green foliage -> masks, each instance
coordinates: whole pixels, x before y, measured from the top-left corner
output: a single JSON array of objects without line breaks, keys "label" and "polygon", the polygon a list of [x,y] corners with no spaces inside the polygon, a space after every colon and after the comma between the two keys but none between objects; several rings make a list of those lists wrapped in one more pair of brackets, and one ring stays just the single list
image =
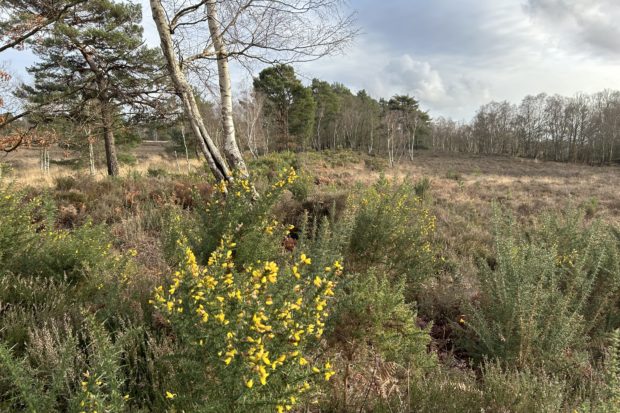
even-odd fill
[{"label": "green foliage", "polygon": [[91,316],[87,316],[79,329],[75,331],[67,322],[56,323],[33,330],[25,357],[19,357],[0,342],[0,396],[0,406],[3,410],[16,411],[48,412],[61,411],[106,411],[118,413],[126,411],[128,398],[123,392],[124,383],[120,376],[122,359],[120,346],[112,341],[106,330]]},{"label": "green foliage", "polygon": [[431,182],[429,178],[427,177],[423,177],[417,181],[414,185],[414,191],[417,197],[424,199],[428,196],[431,188]]},{"label": "green foliage", "polygon": [[505,371],[495,364],[488,364],[484,368],[478,380],[473,373],[459,370],[438,369],[417,380],[412,380],[409,388],[410,402],[407,411],[428,412],[442,411],[449,413],[505,412],[521,413],[540,412],[552,413],[570,410],[574,402],[567,398],[568,387],[565,382],[542,374],[535,374],[527,369]]},{"label": "green foliage", "polygon": [[421,200],[416,196],[414,187],[409,182],[395,183],[383,178],[362,194],[357,204],[354,227],[348,251],[348,262],[360,268],[375,267],[394,279],[401,276],[405,277],[408,289],[413,292],[421,282],[433,274],[434,257],[432,251],[432,239],[435,229],[435,218]]},{"label": "green foliage", "polygon": [[[219,246],[211,255],[205,268],[200,268],[191,250],[183,241],[179,242],[181,263],[170,284],[157,288],[153,302],[168,320],[176,336],[186,349],[176,356],[187,358],[198,367],[187,374],[183,388],[169,390],[172,405],[181,409],[208,411],[238,411],[243,408],[258,411],[263,408],[277,406],[280,411],[287,410],[296,405],[309,389],[312,381],[327,380],[334,374],[329,362],[322,363],[311,351],[323,334],[328,304],[332,299],[337,278],[342,272],[341,264],[336,262],[318,274],[307,272],[312,260],[302,252],[296,260],[277,263],[273,261],[259,261],[252,265],[239,266],[235,261],[237,243],[225,236]],[[195,401],[207,396],[210,402],[208,406],[201,406]],[[203,377],[211,377],[207,384]]]},{"label": "green foliage", "polygon": [[155,178],[160,178],[165,177],[170,175],[170,172],[163,168],[155,167],[149,167],[147,171],[147,176]]},{"label": "green foliage", "polygon": [[598,221],[588,222],[587,216],[589,212],[569,206],[561,215],[548,213],[542,216],[541,223],[528,234],[534,242],[547,248],[556,250],[556,261],[561,273],[564,292],[576,289],[583,290],[586,297],[581,312],[587,324],[587,331],[590,336],[606,340],[607,333],[620,327],[620,313],[616,305],[620,300],[620,239],[613,234],[613,229]]},{"label": "green foliage", "polygon": [[[331,352],[340,354],[342,374],[335,377],[336,388],[330,401],[330,409],[338,411],[381,411],[384,407],[392,405],[393,400],[380,389],[384,380],[392,387],[399,380],[395,377],[405,377],[413,381],[421,380],[428,371],[436,366],[436,357],[428,352],[428,347],[431,343],[430,328],[422,329],[416,325],[417,318],[415,307],[405,302],[404,292],[405,286],[403,282],[396,282],[371,270],[367,273],[350,276],[337,294],[337,299],[333,315],[328,325],[328,343]],[[403,396],[405,392],[396,386],[389,391]],[[403,407],[396,404],[391,408],[399,410]]]},{"label": "green foliage", "polygon": [[117,158],[119,163],[131,166],[135,166],[137,164],[137,160],[136,156],[130,153],[124,152],[120,152],[117,154]]},{"label": "green foliage", "polygon": [[277,172],[286,169],[292,168],[296,170],[300,170],[300,163],[297,154],[287,151],[285,152],[274,152],[249,161],[248,165],[253,176],[260,184],[262,179],[266,178],[270,181],[273,181],[277,177]]},{"label": "green foliage", "polygon": [[241,264],[248,264],[260,259],[267,259],[277,254],[285,234],[276,230],[278,223],[271,216],[271,210],[286,186],[292,184],[298,177],[293,169],[281,171],[277,178],[257,200],[253,200],[253,194],[248,181],[244,179],[237,179],[232,183],[227,185],[222,182],[217,186],[219,190],[208,204],[207,208],[199,211],[200,224],[197,229],[187,228],[187,234],[193,244],[200,262],[206,263],[210,255],[219,245],[221,239],[227,234],[233,234],[238,245],[236,249],[236,261]]},{"label": "green foliage", "polygon": [[23,194],[0,188],[0,213],[11,225],[0,225],[0,273],[11,273],[16,275],[33,276],[63,280],[70,283],[77,282],[87,275],[99,274],[105,271],[116,271],[118,262],[110,253],[111,243],[107,232],[102,226],[87,224],[71,230],[55,228],[56,214],[54,203],[46,196],[28,199]]},{"label": "green foliage", "polygon": [[595,411],[603,413],[616,413],[620,412],[620,330],[616,329],[610,334],[610,344],[608,348],[608,353],[604,367],[604,376],[605,381],[602,390],[603,395],[601,404],[596,407]]},{"label": "green foliage", "polygon": [[[266,113],[277,127],[280,140],[280,148],[304,147],[313,130],[316,103],[313,98],[311,89],[304,86],[296,76],[292,66],[281,64],[262,70],[254,81],[254,87],[256,91],[261,93],[267,98]],[[299,141],[295,142],[290,140],[290,135],[297,137]]]},{"label": "green foliage", "polygon": [[[496,261],[482,266],[479,276],[480,302],[469,310],[470,314],[465,319],[465,333],[469,336],[464,345],[477,360],[487,357],[499,360],[506,365],[519,368],[544,368],[550,372],[569,374],[577,379],[579,369],[588,370],[587,351],[601,324],[616,316],[615,304],[620,276],[616,259],[610,249],[615,248],[608,235],[596,226],[586,229],[577,224],[579,220],[569,219],[566,225],[558,225],[562,220],[547,218],[539,231],[526,240],[518,234],[517,229],[510,218],[504,218],[496,211],[495,225],[496,229],[495,239]],[[580,250],[572,249],[574,243],[579,244]]]},{"label": "green foliage", "polygon": [[460,172],[450,169],[446,174],[446,178],[452,180],[460,182],[462,180],[462,176]]},{"label": "green foliage", "polygon": [[115,144],[126,149],[133,149],[137,147],[141,143],[142,139],[140,135],[134,130],[127,127],[124,127],[117,132],[115,136]]},{"label": "green foliage", "polygon": [[311,192],[313,184],[312,176],[304,173],[299,176],[292,184],[287,187],[292,194],[294,199],[300,202],[303,202],[307,200]]},{"label": "green foliage", "polygon": [[366,352],[370,348],[379,353],[384,360],[397,362],[402,365],[413,363],[413,367],[420,370],[433,364],[433,357],[427,354],[427,347],[430,342],[429,332],[419,328],[416,324],[416,313],[414,304],[406,304],[404,294],[405,286],[404,282],[396,282],[371,271],[365,274],[352,275],[341,289],[330,325],[330,338],[343,347],[347,358],[351,360],[357,357],[357,352]]}]

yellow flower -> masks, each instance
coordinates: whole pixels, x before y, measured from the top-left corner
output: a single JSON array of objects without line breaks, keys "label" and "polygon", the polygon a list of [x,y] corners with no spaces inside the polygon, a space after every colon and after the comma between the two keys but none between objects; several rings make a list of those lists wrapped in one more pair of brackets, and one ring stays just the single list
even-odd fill
[{"label": "yellow flower", "polygon": [[262,365],[258,367],[259,373],[259,378],[261,385],[266,385],[267,380],[266,380],[269,375],[266,370],[264,366],[263,367]]},{"label": "yellow flower", "polygon": [[251,378],[250,380],[246,381],[245,386],[246,384],[246,387],[251,389],[253,386],[254,382]]},{"label": "yellow flower", "polygon": [[322,279],[318,276],[316,276],[313,282],[316,287],[320,287],[322,284]]},{"label": "yellow flower", "polygon": [[308,364],[307,360],[303,357],[301,357],[300,356],[299,361],[300,366],[304,366],[304,365]]},{"label": "yellow flower", "polygon": [[309,265],[311,264],[311,259],[308,257],[307,257],[305,253],[302,253],[300,257],[300,261],[304,264]]},{"label": "yellow flower", "polygon": [[168,391],[166,391],[165,396],[168,399],[174,399],[177,395],[176,393],[172,393]]}]

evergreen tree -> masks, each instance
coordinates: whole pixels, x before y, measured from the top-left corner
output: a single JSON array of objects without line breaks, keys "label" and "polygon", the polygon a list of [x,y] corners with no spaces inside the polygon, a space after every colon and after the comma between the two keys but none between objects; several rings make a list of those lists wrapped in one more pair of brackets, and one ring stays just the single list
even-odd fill
[{"label": "evergreen tree", "polygon": [[329,137],[333,132],[336,121],[339,115],[341,103],[338,96],[332,87],[328,82],[317,79],[313,79],[311,87],[314,99],[316,103],[315,124],[315,130],[313,142],[316,149],[320,150],[329,146]]},{"label": "evergreen tree", "polygon": [[87,103],[95,103],[101,122],[101,132],[105,145],[108,175],[117,175],[119,171],[114,139],[115,123],[120,115],[132,115],[156,108],[166,100],[161,99],[162,84],[158,83],[157,69],[161,66],[159,51],[143,46],[141,19],[141,8],[139,4],[119,3],[109,0],[91,0],[76,7],[72,12],[56,23],[45,38],[32,46],[41,62],[28,69],[35,79],[34,86],[24,87],[21,92],[37,109],[37,113],[42,119],[51,116],[69,116],[76,119]]},{"label": "evergreen tree", "polygon": [[276,130],[282,147],[290,147],[292,143],[291,136],[296,137],[301,145],[305,146],[313,131],[316,105],[310,88],[304,87],[300,80],[296,77],[293,67],[286,65],[277,65],[260,71],[259,77],[254,79],[254,87],[256,91],[263,94],[266,98],[266,105],[265,109],[267,117],[272,118],[276,126]]}]

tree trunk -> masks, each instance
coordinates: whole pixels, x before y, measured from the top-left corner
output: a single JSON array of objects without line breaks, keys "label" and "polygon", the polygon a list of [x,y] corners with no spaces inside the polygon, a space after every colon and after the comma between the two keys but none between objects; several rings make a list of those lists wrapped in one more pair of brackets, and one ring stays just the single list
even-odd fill
[{"label": "tree trunk", "polygon": [[119,176],[119,167],[115,147],[113,128],[113,119],[109,103],[101,102],[101,112],[103,131],[104,143],[106,155],[106,159],[108,174],[110,176]]},{"label": "tree trunk", "polygon": [[205,157],[210,169],[217,179],[221,179],[232,180],[232,175],[226,162],[212,140],[207,130],[196,101],[193,92],[179,63],[174,48],[170,27],[164,10],[160,0],[150,0],[153,18],[157,28],[161,42],[161,46],[175,89],[183,104],[184,110],[193,132],[197,138],[201,151]]},{"label": "tree trunk", "polygon": [[224,133],[224,151],[227,159],[231,166],[236,169],[245,177],[249,176],[247,168],[239,149],[235,134],[235,129],[233,117],[233,107],[230,75],[227,50],[223,40],[218,16],[216,0],[209,0],[206,4],[207,9],[208,25],[217,57],[218,74],[220,91],[221,111],[221,116]]}]

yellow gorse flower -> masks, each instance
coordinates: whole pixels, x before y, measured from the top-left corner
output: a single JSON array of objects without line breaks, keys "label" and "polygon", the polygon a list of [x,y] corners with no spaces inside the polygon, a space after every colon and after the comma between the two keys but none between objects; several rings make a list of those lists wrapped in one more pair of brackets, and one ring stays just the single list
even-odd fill
[{"label": "yellow gorse flower", "polygon": [[[230,237],[224,237],[217,248],[208,259],[205,267],[198,266],[195,256],[184,238],[178,242],[183,259],[168,284],[156,287],[151,302],[179,332],[192,337],[188,342],[193,343],[205,354],[210,366],[210,374],[234,375],[245,392],[257,391],[268,383],[274,373],[280,370],[303,372],[309,379],[290,386],[286,398],[278,399],[284,411],[291,410],[298,401],[294,394],[306,392],[317,377],[327,380],[335,373],[329,364],[317,366],[303,351],[307,343],[321,338],[330,302],[337,286],[336,276],[344,270],[338,260],[318,275],[306,273],[313,260],[303,252],[296,263],[258,262],[247,267],[237,268],[234,264],[235,244]],[[167,391],[166,397],[171,399],[177,396]]]}]

